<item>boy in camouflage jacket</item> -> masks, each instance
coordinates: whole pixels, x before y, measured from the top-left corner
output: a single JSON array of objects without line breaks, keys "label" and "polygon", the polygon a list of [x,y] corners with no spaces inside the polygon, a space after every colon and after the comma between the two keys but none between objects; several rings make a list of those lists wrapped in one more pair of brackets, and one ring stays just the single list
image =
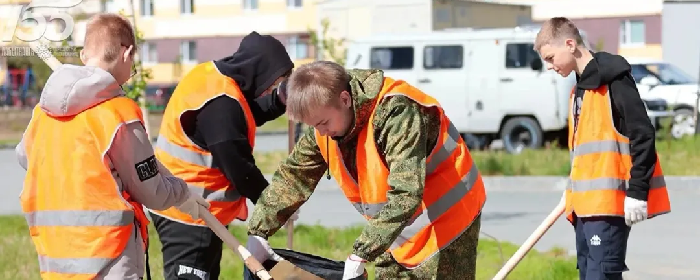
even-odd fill
[{"label": "boy in camouflage jacket", "polygon": [[[372,126],[378,153],[388,170],[386,200],[381,209],[368,218],[368,224],[355,242],[352,253],[345,263],[345,279],[351,279],[362,274],[366,262],[371,261],[375,263],[377,279],[475,279],[477,248],[480,225],[480,214],[485,198],[481,178],[474,166],[469,173],[474,181],[472,185],[465,185],[466,192],[475,193],[467,202],[460,202],[458,211],[467,211],[474,214],[470,218],[460,212],[459,216],[468,221],[454,238],[430,257],[423,258],[419,265],[408,268],[397,261],[390,250],[397,239],[416,219],[415,215],[425,203],[424,196],[429,165],[429,157],[441,138],[441,122],[447,120],[437,106],[424,106],[407,96],[397,95],[382,97],[382,90],[386,82],[382,70],[347,70],[335,63],[322,61],[303,65],[293,73],[288,82],[287,113],[291,119],[303,122],[312,127],[299,140],[290,156],[283,162],[275,173],[270,186],[262,193],[249,222],[248,250],[260,261],[281,258],[272,251],[267,241],[310,196],[329,166],[324,156],[329,158],[327,149],[321,149],[316,139],[331,137],[337,145],[349,175],[357,182],[358,172],[373,172],[373,170],[360,170],[367,164],[356,162],[358,138],[367,127]],[[467,160],[473,164],[463,141],[457,134],[457,144]],[[425,95],[416,89],[418,96]],[[374,111],[373,119],[370,125],[370,117]],[[319,92],[335,93],[324,95]]]}]

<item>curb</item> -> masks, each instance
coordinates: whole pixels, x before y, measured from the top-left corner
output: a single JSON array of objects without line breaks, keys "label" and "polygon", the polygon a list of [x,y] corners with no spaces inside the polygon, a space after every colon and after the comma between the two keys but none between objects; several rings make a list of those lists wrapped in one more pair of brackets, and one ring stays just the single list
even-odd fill
[{"label": "curb", "polygon": [[[482,176],[486,190],[488,191],[529,192],[563,192],[567,185],[568,178],[563,176]],[[700,176],[666,176],[665,180],[669,189],[677,190],[700,191],[697,186],[700,186]],[[332,178],[328,180],[324,177],[318,183],[316,190],[338,190],[337,182]],[[264,174],[269,183],[272,178],[272,174]]]}]

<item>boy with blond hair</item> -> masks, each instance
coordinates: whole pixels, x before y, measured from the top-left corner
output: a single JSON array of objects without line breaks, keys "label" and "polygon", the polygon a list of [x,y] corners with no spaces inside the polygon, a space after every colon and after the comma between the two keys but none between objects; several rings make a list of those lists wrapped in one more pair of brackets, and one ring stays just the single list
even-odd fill
[{"label": "boy with blond hair", "polygon": [[544,22],[536,38],[534,48],[546,62],[548,70],[553,70],[565,78],[572,72],[576,73],[577,83],[570,96],[569,121],[569,149],[572,156],[570,182],[565,193],[567,218],[575,228],[577,255],[580,280],[622,279],[622,272],[628,270],[625,261],[629,234],[631,226],[646,219],[670,212],[670,204],[661,166],[655,147],[655,129],[648,117],[645,106],[637,90],[629,64],[622,56],[601,52],[595,53],[586,48],[577,27],[567,18],[555,17]]},{"label": "boy with blond hair", "polygon": [[144,256],[148,246],[148,221],[142,208],[163,209],[175,206],[195,218],[199,215],[199,205],[210,206],[201,196],[190,192],[185,182],[175,177],[158,162],[144,127],[141,110],[135,102],[125,96],[120,86],[133,76],[132,68],[137,47],[133,30],[128,20],[116,14],[99,14],[91,18],[87,26],[85,44],[80,57],[85,66],[65,64],[55,69],[47,81],[38,104],[34,109],[32,118],[16,150],[20,164],[27,172],[20,200],[38,256],[41,279],[143,279],[146,263]]},{"label": "boy with blond hair", "polygon": [[288,79],[287,115],[290,119],[305,123],[311,127],[300,139],[292,152],[275,173],[270,186],[262,193],[249,223],[248,249],[260,261],[282,259],[272,251],[267,241],[310,196],[326,171],[329,180],[332,175],[349,201],[369,222],[356,241],[346,262],[343,279],[355,279],[363,274],[366,262],[375,262],[377,279],[474,279],[481,212],[486,196],[481,176],[462,138],[437,101],[406,82],[386,77],[381,70],[348,70],[333,62],[320,61],[300,66]]}]

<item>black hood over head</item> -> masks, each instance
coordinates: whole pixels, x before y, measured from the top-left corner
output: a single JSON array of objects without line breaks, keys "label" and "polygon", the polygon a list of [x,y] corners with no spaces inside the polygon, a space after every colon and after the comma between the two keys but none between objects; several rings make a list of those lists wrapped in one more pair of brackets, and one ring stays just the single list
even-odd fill
[{"label": "black hood over head", "polygon": [[243,38],[237,51],[232,55],[219,60],[213,61],[221,73],[235,80],[240,89],[247,99],[251,100],[258,97],[278,78],[293,69],[294,65],[289,56],[284,45],[277,39],[269,35],[261,35],[254,31]]}]

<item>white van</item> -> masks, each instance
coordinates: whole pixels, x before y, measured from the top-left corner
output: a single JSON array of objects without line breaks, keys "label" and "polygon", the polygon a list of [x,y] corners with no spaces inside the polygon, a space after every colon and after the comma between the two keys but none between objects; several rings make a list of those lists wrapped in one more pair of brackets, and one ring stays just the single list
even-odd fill
[{"label": "white van", "polygon": [[437,99],[455,125],[472,147],[478,148],[489,147],[493,140],[501,139],[505,149],[511,152],[518,152],[524,148],[539,148],[546,141],[559,140],[560,145],[566,146],[568,99],[575,82],[575,73],[563,78],[554,72],[543,69],[543,61],[532,48],[539,27],[533,28],[519,27],[517,28],[473,30],[465,29],[438,31],[427,33],[398,33],[387,35],[379,35],[355,40],[349,44],[346,63],[346,68],[372,68],[383,69],[388,77],[404,80]]}]

